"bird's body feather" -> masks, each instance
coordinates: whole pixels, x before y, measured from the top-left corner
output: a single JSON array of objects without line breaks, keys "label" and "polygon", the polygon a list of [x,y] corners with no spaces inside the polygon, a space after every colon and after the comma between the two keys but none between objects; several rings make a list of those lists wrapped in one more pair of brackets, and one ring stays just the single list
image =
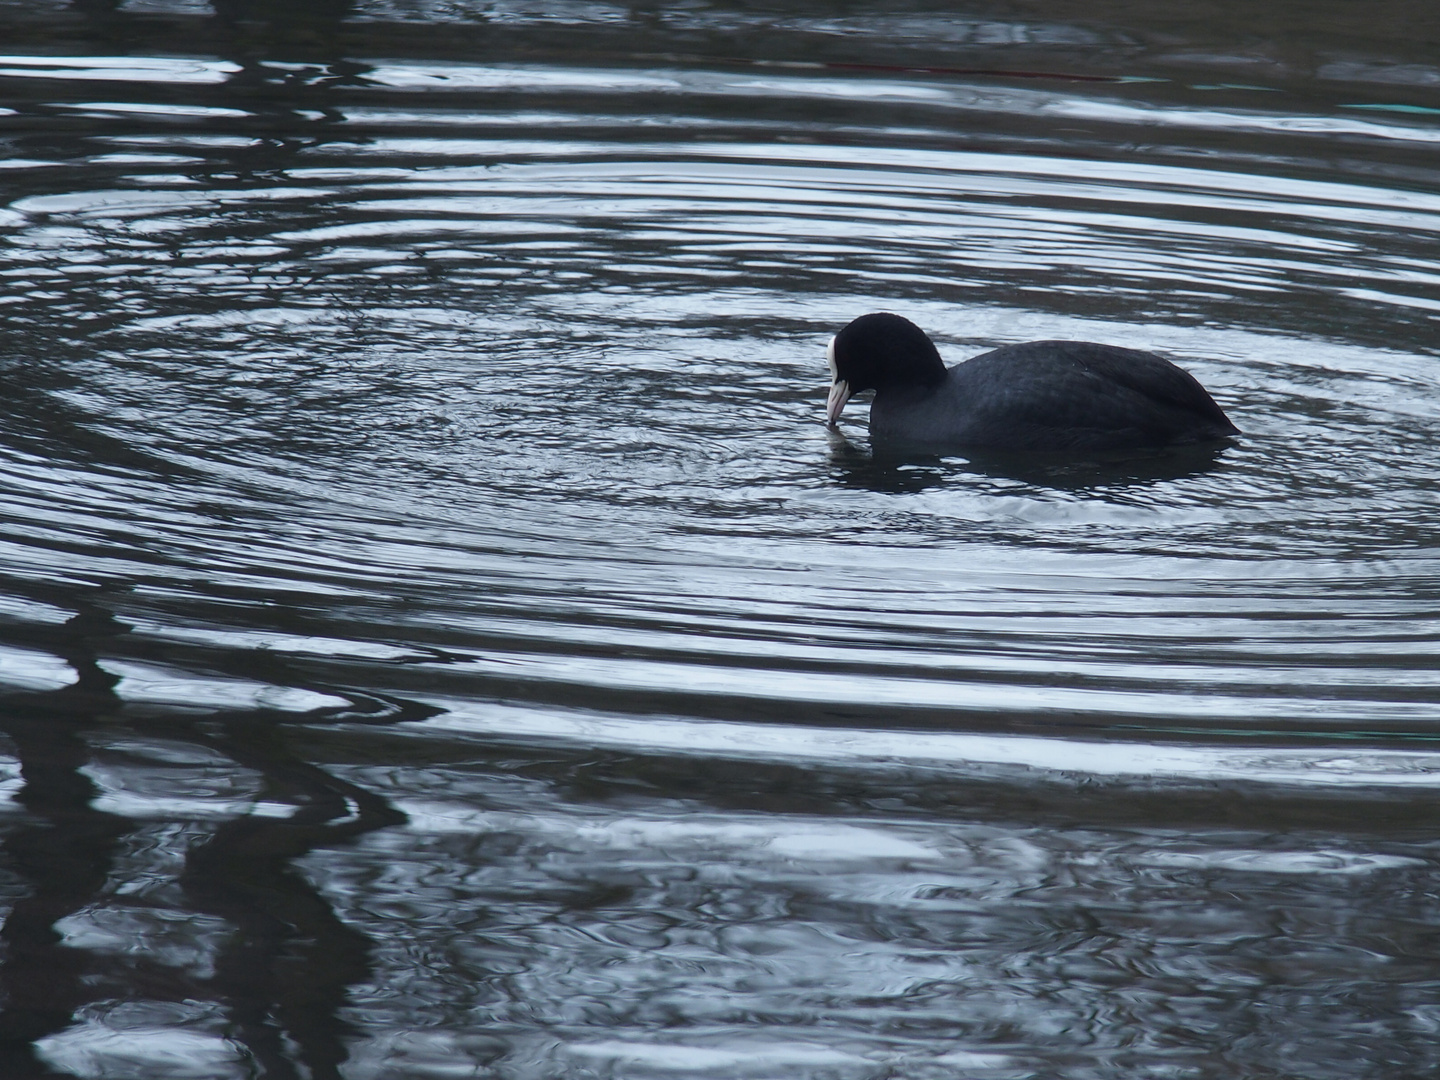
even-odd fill
[{"label": "bird's body feather", "polygon": [[1220,439],[1237,431],[1196,379],[1170,362],[1147,352],[1085,342],[1043,341],[1002,347],[949,368],[945,380],[933,388],[891,387],[878,392],[871,413],[871,436],[877,440],[928,445],[974,446],[997,450],[1040,451],[1123,449]]}]

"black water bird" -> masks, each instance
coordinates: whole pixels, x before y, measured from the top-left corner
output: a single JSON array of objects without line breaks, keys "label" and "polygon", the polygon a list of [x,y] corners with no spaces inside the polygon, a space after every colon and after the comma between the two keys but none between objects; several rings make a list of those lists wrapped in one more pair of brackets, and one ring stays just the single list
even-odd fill
[{"label": "black water bird", "polygon": [[947,369],[931,339],[911,321],[890,313],[871,313],[855,319],[831,340],[827,356],[834,381],[827,402],[827,421],[833,426],[850,397],[865,390],[875,390],[870,419],[871,441],[937,449],[947,448],[997,451],[1080,452],[1139,449],[1218,441],[1239,432],[1195,377],[1165,359],[1148,352],[1088,342],[1042,341],[1003,346]]}]

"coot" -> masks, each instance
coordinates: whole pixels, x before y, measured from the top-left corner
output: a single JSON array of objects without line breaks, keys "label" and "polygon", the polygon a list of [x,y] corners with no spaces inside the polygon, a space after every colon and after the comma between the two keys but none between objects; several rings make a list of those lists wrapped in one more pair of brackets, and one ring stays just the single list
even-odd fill
[{"label": "coot", "polygon": [[1220,440],[1239,431],[1195,378],[1167,360],[1148,352],[1087,342],[1043,341],[1004,346],[946,369],[932,340],[913,322],[888,312],[857,317],[831,340],[827,355],[834,381],[827,402],[827,420],[833,426],[849,397],[864,390],[876,390],[870,418],[871,440],[933,448],[1053,452],[1121,450]]}]

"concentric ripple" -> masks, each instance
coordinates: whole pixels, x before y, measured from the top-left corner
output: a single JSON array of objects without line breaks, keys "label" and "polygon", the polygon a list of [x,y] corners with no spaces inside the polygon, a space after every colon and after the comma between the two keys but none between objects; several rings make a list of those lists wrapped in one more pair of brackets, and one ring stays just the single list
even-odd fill
[{"label": "concentric ripple", "polygon": [[[1367,60],[1350,15],[1284,40],[1288,66],[1116,25],[1109,4],[1042,22],[903,9],[892,15],[588,4],[445,6],[427,39],[399,1],[313,20],[267,48],[267,22],[156,6],[133,46],[68,57],[54,44],[0,58],[7,154],[1,171],[0,662],[6,925],[0,996],[49,995],[5,1028],[18,1075],[414,1077],[1139,1077],[1428,1075],[1433,1073],[1440,638],[1439,196],[1432,66],[1406,42]],[[826,339],[856,314],[898,310],[931,331],[950,362],[1006,342],[1079,337],[1162,351],[1209,386],[1244,434],[1220,451],[1069,464],[875,456],[856,402],[837,433],[823,426]]]},{"label": "concentric ripple", "polygon": [[[351,618],[391,648],[398,590],[408,630],[446,653],[428,681],[449,711],[522,687],[539,705],[698,716],[778,715],[888,727],[1114,719],[1121,728],[1336,733],[1427,730],[1436,700],[1436,484],[1440,415],[1431,392],[1434,273],[1424,268],[1440,224],[1440,198],[1299,169],[1239,173],[1237,161],[1182,165],[1171,148],[1109,160],[950,145],[956,125],[1003,113],[1031,126],[1081,114],[1132,125],[1140,108],[1106,96],[858,76],[379,65],[312,137],[282,146],[228,134],[213,108],[196,134],[183,107],[165,113],[181,131],[96,136],[87,162],[30,169],[44,190],[11,201],[6,226],[24,364],[11,375],[43,393],[48,422],[147,458],[124,477],[11,460],[12,566],[62,559],[80,578],[204,582],[353,595]],[[1214,459],[1123,463],[1102,474],[996,472],[962,459],[890,466],[871,459],[855,418],[837,441],[818,424],[824,337],[856,312],[898,308],[933,331],[952,360],[1004,341],[1074,336],[1155,348],[1185,363],[1225,402],[1246,438]],[[687,100],[835,101],[833,119],[799,124],[653,111],[660,93]],[[1235,127],[1284,133],[1292,160],[1341,136],[1424,141],[1432,132],[1416,123],[1295,124],[1260,112]],[[465,104],[383,104],[372,95],[440,85]],[[1150,113],[1145,121],[1177,141],[1204,116]],[[521,112],[480,111],[474,95],[523,95]],[[875,124],[898,99],[915,102],[903,129]],[[393,687],[384,667],[359,675],[361,691]],[[578,92],[593,111],[565,111]]]}]

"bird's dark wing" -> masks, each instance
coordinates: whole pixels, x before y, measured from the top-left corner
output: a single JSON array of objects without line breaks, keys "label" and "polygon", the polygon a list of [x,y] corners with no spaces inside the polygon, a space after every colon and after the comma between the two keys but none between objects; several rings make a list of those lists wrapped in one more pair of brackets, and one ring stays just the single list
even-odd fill
[{"label": "bird's dark wing", "polygon": [[954,367],[946,390],[968,415],[966,438],[989,445],[1055,450],[1104,446],[1151,445],[1225,437],[1237,430],[1197,380],[1175,365],[1152,353],[1085,342],[1044,341],[1002,347]]}]

